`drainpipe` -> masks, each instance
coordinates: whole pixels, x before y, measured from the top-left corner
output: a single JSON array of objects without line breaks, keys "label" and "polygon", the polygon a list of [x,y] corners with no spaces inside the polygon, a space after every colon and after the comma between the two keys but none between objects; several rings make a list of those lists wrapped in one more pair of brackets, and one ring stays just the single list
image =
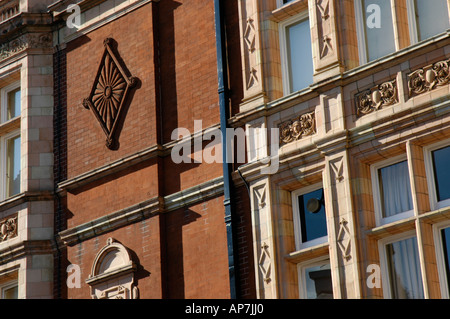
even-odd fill
[{"label": "drainpipe", "polygon": [[235,250],[233,236],[233,226],[232,221],[233,211],[231,199],[231,163],[227,163],[227,134],[226,136],[227,121],[229,117],[228,98],[228,84],[227,69],[224,14],[221,7],[223,2],[219,0],[214,0],[215,22],[216,43],[217,55],[218,87],[220,114],[220,127],[222,135],[223,172],[224,184],[224,197],[225,219],[227,238],[229,275],[230,285],[230,299],[237,299],[237,284],[235,266]]}]

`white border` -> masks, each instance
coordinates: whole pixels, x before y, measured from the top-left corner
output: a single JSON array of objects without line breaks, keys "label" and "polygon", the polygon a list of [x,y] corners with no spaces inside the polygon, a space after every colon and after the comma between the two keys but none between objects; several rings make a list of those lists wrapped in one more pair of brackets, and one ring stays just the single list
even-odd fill
[{"label": "white border", "polygon": [[10,281],[0,286],[0,299],[4,300],[5,298],[4,299],[5,290],[15,287],[18,289],[18,281],[16,280],[12,280],[14,281]]},{"label": "white border", "polygon": [[[393,243],[411,238],[416,237],[417,250],[420,255],[419,246],[418,248],[419,243],[415,229],[414,230],[406,232],[378,240],[378,247],[380,259],[380,264],[383,294],[384,299],[392,299],[391,286],[387,255],[386,252],[386,246]],[[423,283],[423,278],[422,267],[420,264],[420,257],[419,262],[418,269],[419,269],[422,281]],[[425,296],[425,292],[423,291],[423,292]]]},{"label": "white border", "polygon": [[[309,11],[305,9],[305,11],[295,16],[285,20],[279,23],[279,29],[280,51],[280,56],[282,76],[283,88],[283,93],[285,96],[291,94],[290,85],[290,69],[287,49],[286,28],[296,23],[300,23],[310,19],[309,18]],[[309,20],[310,34],[312,40],[311,29],[311,24]],[[311,63],[314,65],[314,61],[312,59]],[[313,50],[312,45],[310,50]],[[312,56],[314,56],[313,53],[312,51]]]},{"label": "white border", "polygon": [[[378,170],[380,169],[400,162],[407,161],[408,169],[408,173],[410,181],[410,185],[412,188],[412,181],[409,167],[410,163],[407,159],[407,154],[403,154],[377,163],[370,166],[372,185],[374,204],[376,226],[380,226],[413,216],[414,216],[414,199],[413,202],[413,207],[411,210],[407,211],[388,217],[383,217],[382,212],[381,196],[380,191],[380,187],[378,175]],[[411,188],[410,190],[411,196],[413,200],[413,193]]]},{"label": "white border", "polygon": [[[8,93],[16,89],[21,87],[20,82],[21,81],[17,81],[2,88],[1,87],[0,93],[1,97],[0,104],[1,102],[0,115],[0,119],[1,123],[4,123],[12,119],[7,120],[6,116],[7,112],[8,98]],[[22,91],[21,93],[21,100],[22,100]],[[20,100],[20,102],[22,106],[22,101],[21,102]],[[21,115],[17,116],[18,117]]]},{"label": "white border", "polygon": [[295,245],[297,251],[319,245],[328,242],[328,232],[327,217],[326,219],[327,235],[302,243],[301,228],[300,210],[298,206],[298,197],[305,194],[312,192],[319,189],[323,188],[323,183],[317,183],[292,192],[291,195],[293,211],[294,232],[295,238]]},{"label": "white border", "polygon": [[[7,150],[7,141],[13,138],[17,137],[21,138],[20,128],[13,131],[0,137],[0,170],[1,174],[0,179],[0,200],[3,200],[9,197],[6,194],[6,166],[7,158],[6,160],[7,153],[6,148]],[[22,166],[20,162],[20,174],[22,174]],[[20,182],[20,193],[22,190],[22,183]],[[22,156],[19,157],[22,159]],[[22,139],[21,142],[22,144]],[[22,177],[20,180],[21,181]]]},{"label": "white border", "polygon": [[447,282],[447,275],[445,267],[445,258],[443,250],[442,238],[441,234],[441,230],[450,227],[450,221],[449,220],[433,225],[433,236],[435,248],[436,260],[438,271],[438,275],[441,293],[441,299],[449,299],[449,288]]},{"label": "white border", "polygon": [[418,31],[416,17],[416,11],[415,0],[406,0],[408,24],[410,39],[410,43],[411,45],[415,44],[419,42],[418,37]]},{"label": "white border", "polygon": [[328,255],[319,257],[303,262],[297,264],[298,281],[299,297],[301,299],[307,299],[307,290],[305,276],[305,272],[306,268],[309,268],[326,264],[330,265],[330,269],[332,284],[333,282],[333,273],[331,269],[331,266],[329,254]]},{"label": "white border", "polygon": [[427,182],[429,197],[430,205],[430,209],[433,210],[439,209],[450,205],[450,198],[442,201],[438,202],[437,197],[435,176],[434,175],[434,171],[432,157],[432,152],[438,149],[444,148],[450,145],[450,140],[445,140],[423,147],[424,154],[424,158],[425,170]]}]

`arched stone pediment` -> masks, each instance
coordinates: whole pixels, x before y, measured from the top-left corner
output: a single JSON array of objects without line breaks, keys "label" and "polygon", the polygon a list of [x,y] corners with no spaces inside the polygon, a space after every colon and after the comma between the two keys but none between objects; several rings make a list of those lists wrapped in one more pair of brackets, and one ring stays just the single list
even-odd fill
[{"label": "arched stone pediment", "polygon": [[89,277],[85,282],[91,286],[91,295],[93,299],[138,299],[138,288],[134,284],[134,275],[136,267],[127,248],[112,238],[108,238],[106,245],[97,253]]}]

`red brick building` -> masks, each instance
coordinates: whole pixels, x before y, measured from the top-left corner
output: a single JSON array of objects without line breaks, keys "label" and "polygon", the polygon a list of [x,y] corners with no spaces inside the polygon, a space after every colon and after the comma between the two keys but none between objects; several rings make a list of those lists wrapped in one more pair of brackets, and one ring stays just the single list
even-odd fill
[{"label": "red brick building", "polygon": [[[67,8],[70,2],[62,1],[49,6],[58,27],[55,37],[56,51],[54,55],[55,112],[55,178],[57,186],[55,226],[59,249],[55,259],[54,293],[56,298],[201,298],[231,298],[230,279],[224,205],[224,183],[221,163],[174,163],[170,153],[180,140],[171,133],[178,128],[185,128],[192,133],[188,138],[191,145],[198,133],[193,120],[202,120],[202,130],[218,129],[220,117],[214,7],[214,1],[116,1],[79,1],[80,22],[73,19],[76,27],[70,28],[67,24],[73,17]],[[242,247],[234,252],[236,265],[244,270],[238,280],[236,296],[253,297],[250,250],[251,233],[247,190],[243,187],[233,191],[232,201],[238,212],[233,218],[234,240],[240,242]],[[239,41],[230,40],[228,46],[233,50],[230,56],[231,80],[237,82],[231,89],[231,106],[241,99]],[[66,287],[68,265],[75,265],[81,276],[81,288]],[[237,7],[235,1],[229,1],[223,14],[227,19],[237,21]],[[227,34],[230,39],[238,36],[238,24],[228,24]]]}]

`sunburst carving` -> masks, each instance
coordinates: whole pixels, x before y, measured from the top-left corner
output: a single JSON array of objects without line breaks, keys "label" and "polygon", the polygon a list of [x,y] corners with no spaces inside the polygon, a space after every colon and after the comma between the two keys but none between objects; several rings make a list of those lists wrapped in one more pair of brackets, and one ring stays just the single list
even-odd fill
[{"label": "sunburst carving", "polygon": [[89,98],[85,99],[83,102],[84,107],[91,110],[100,124],[107,137],[106,144],[108,148],[112,149],[116,147],[116,143],[118,127],[124,113],[124,108],[130,89],[135,86],[137,79],[131,76],[129,78],[120,64],[111,46],[112,38],[107,38],[104,42],[105,49],[101,61]]}]

